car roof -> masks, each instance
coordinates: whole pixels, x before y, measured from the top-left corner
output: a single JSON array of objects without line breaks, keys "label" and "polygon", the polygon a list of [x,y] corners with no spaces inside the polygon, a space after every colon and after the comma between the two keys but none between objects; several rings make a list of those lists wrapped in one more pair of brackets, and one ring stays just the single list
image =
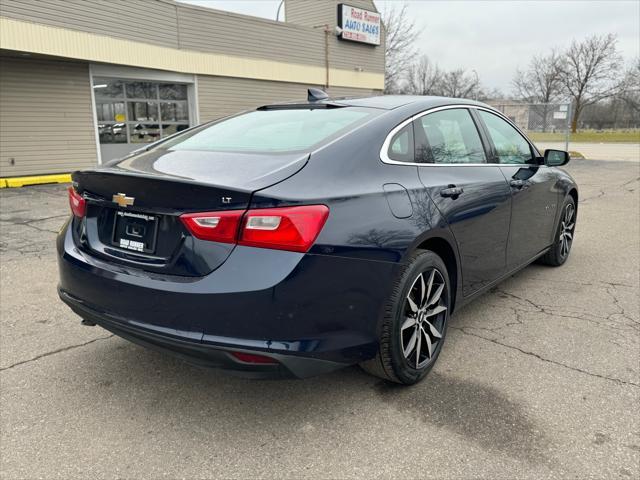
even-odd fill
[{"label": "car roof", "polygon": [[359,106],[389,110],[410,104],[417,103],[423,104],[427,103],[437,107],[443,99],[442,97],[403,95],[381,95],[379,96],[353,98],[335,99],[335,103],[345,104],[353,106]]},{"label": "car roof", "polygon": [[323,107],[332,107],[347,106],[371,108],[386,110],[393,110],[401,107],[405,107],[409,110],[421,111],[441,106],[461,104],[468,105],[476,105],[491,108],[490,106],[474,100],[433,96],[397,95],[379,95],[377,96],[346,98],[329,98],[313,102],[304,101],[300,102],[295,101],[263,106],[258,109],[265,109]]}]

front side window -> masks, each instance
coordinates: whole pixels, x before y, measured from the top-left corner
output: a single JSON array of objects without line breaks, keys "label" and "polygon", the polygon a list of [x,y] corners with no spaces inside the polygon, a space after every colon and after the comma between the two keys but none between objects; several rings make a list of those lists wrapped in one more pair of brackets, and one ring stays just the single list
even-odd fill
[{"label": "front side window", "polygon": [[503,119],[491,113],[480,110],[478,112],[485,124],[495,147],[499,163],[506,164],[525,164],[530,163],[533,157],[529,144],[516,129]]},{"label": "front side window", "polygon": [[327,140],[355,127],[377,113],[375,110],[349,107],[342,108],[294,108],[290,109],[258,110],[225,119],[215,123],[193,130],[161,144],[161,148],[176,150],[233,151],[238,152],[282,152],[306,150],[319,143]]},{"label": "front side window", "polygon": [[420,163],[465,164],[486,163],[486,158],[484,148],[475,124],[468,110],[458,108],[442,110],[425,115],[416,120],[416,150]]}]

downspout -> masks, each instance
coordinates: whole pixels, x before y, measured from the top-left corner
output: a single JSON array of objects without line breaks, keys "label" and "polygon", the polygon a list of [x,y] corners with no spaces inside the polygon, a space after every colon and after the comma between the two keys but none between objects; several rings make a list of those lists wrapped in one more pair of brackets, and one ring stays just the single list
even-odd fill
[{"label": "downspout", "polygon": [[323,28],[325,35],[324,47],[325,59],[325,86],[324,84],[325,91],[329,89],[329,70],[330,66],[329,53],[329,36],[331,32],[331,27],[327,24],[323,24],[321,25],[317,25],[312,28]]}]

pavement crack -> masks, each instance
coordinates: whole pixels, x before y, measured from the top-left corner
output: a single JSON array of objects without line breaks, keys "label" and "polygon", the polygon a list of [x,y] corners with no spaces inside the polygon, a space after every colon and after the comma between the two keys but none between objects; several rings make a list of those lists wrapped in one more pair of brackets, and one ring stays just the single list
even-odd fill
[{"label": "pavement crack", "polygon": [[8,224],[15,225],[25,225],[30,226],[31,223],[40,222],[60,218],[67,217],[70,215],[65,213],[66,214],[61,214],[39,218],[28,219],[11,217],[2,219],[1,221]]},{"label": "pavement crack", "polygon": [[20,224],[19,224],[27,227],[32,228],[38,231],[50,233],[55,234],[59,233],[56,231],[47,229],[38,227],[39,226],[34,225],[29,222],[26,223]]},{"label": "pavement crack", "polygon": [[499,288],[495,288],[495,292],[504,297],[507,297],[516,300],[516,303],[524,304],[533,307],[536,311],[544,312],[544,308],[541,306],[528,299],[514,294],[506,291]]},{"label": "pavement crack", "polygon": [[627,188],[627,186],[633,183],[638,182],[640,181],[640,177],[637,177],[637,178],[630,180],[621,185],[621,187],[625,190],[629,192],[634,192],[635,190],[635,188]]},{"label": "pavement crack", "polygon": [[482,339],[489,342],[521,353],[525,355],[533,357],[541,361],[565,368],[566,369],[594,377],[614,382],[619,384],[628,385],[636,387],[640,387],[640,384],[620,379],[615,377],[611,377],[591,372],[543,357],[536,353],[524,350],[516,346],[500,342],[497,340],[485,337],[468,331],[468,327],[456,327],[450,326],[450,328],[457,330],[467,335]]},{"label": "pavement crack", "polygon": [[109,339],[115,335],[111,334],[106,336],[96,338],[86,342],[61,348],[53,351],[38,355],[30,359],[20,361],[8,366],[0,368],[0,372],[11,369],[18,366],[26,364],[31,363],[40,359],[60,353],[85,346],[102,340]]},{"label": "pavement crack", "polygon": [[[528,299],[506,291],[496,287],[491,291],[504,298],[512,300],[518,305],[524,309],[521,310],[514,307],[510,307],[516,316],[516,321],[508,323],[492,330],[496,331],[517,324],[524,324],[518,312],[524,312],[531,311],[554,317],[568,318],[585,321],[606,329],[624,332],[629,331],[611,324],[622,325],[638,332],[639,322],[627,315],[625,311],[619,303],[616,296],[609,290],[617,288],[611,283],[607,283],[606,291],[613,300],[616,307],[617,311],[604,317],[585,312],[577,311],[570,309],[564,309],[564,311],[559,307],[552,305],[539,304]],[[623,319],[628,321],[628,323],[617,321],[613,316],[620,315]],[[526,310],[527,307],[533,308],[533,310]],[[602,320],[606,323],[597,320]]]},{"label": "pavement crack", "polygon": [[636,288],[638,288],[638,285],[632,285],[624,283],[605,281],[601,281],[598,283],[603,283],[601,284],[617,287]]},{"label": "pavement crack", "polygon": [[600,189],[598,193],[595,195],[590,196],[580,199],[580,202],[578,203],[585,203],[592,200],[598,199],[606,195],[606,192],[602,189]]},{"label": "pavement crack", "polygon": [[30,224],[35,222],[39,222],[54,219],[61,218],[65,218],[69,216],[69,214],[65,213],[66,214],[62,214],[39,218],[34,219],[24,222],[24,224]]},{"label": "pavement crack", "polygon": [[613,305],[617,308],[618,311],[611,314],[607,317],[607,320],[612,320],[613,315],[619,315],[636,325],[640,325],[640,322],[629,316],[624,308],[621,304],[615,292],[616,286],[611,285],[606,288],[606,292],[610,297],[613,301]]}]

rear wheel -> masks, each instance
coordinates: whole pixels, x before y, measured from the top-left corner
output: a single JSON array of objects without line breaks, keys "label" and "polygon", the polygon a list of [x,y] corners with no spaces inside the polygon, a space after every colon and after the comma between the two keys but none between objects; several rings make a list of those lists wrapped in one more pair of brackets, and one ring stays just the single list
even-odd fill
[{"label": "rear wheel", "polygon": [[450,285],[447,270],[441,258],[431,251],[420,251],[413,256],[400,276],[386,305],[379,341],[379,349],[376,357],[361,364],[364,370],[381,378],[399,383],[410,385],[419,381],[432,369],[444,343],[450,308]]},{"label": "rear wheel", "polygon": [[576,219],[576,207],[573,197],[568,196],[563,205],[558,225],[556,231],[553,244],[548,252],[544,256],[539,259],[541,263],[553,266],[559,266],[565,263],[569,255],[574,238]]}]

